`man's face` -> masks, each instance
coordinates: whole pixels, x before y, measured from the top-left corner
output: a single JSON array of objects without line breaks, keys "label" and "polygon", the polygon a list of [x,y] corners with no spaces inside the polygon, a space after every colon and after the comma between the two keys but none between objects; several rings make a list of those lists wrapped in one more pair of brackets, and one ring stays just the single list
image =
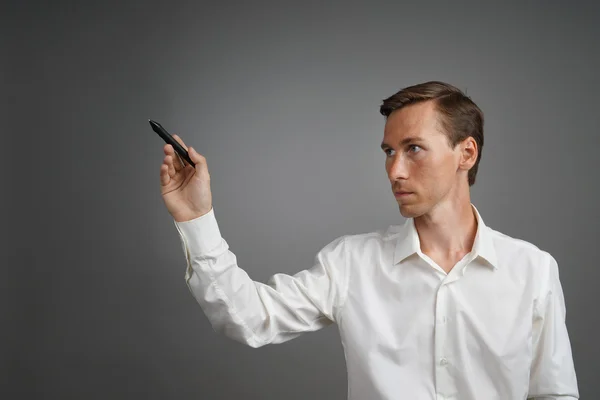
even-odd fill
[{"label": "man's face", "polygon": [[441,131],[441,126],[437,121],[437,114],[432,101],[413,104],[392,112],[387,119],[384,130],[384,136],[382,148],[385,153],[385,168],[391,183],[393,192],[402,191],[411,193],[406,195],[396,196],[402,216],[407,218],[420,216],[428,212],[435,206],[441,202],[452,197],[458,187],[458,178],[467,179],[458,174],[460,155],[460,144],[453,150],[449,145],[447,137]]}]

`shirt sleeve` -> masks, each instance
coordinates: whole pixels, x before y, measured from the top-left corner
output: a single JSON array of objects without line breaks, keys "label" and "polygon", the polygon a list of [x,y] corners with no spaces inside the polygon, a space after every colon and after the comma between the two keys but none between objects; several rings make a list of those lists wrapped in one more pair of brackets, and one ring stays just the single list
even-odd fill
[{"label": "shirt sleeve", "polygon": [[215,331],[244,344],[254,347],[285,342],[309,331],[315,331],[336,322],[336,315],[343,301],[347,287],[345,236],[337,238],[319,250],[311,268],[300,271],[293,276],[281,273],[275,274],[265,283],[253,281],[245,271],[238,266],[236,255],[229,249],[229,245],[221,235],[212,207],[207,214],[189,221],[174,222],[179,233],[187,264],[185,278],[188,287],[206,315]]},{"label": "shirt sleeve", "polygon": [[532,335],[533,352],[528,399],[545,400],[573,400],[579,398],[578,388],[571,347],[566,325],[566,307],[562,288],[559,278],[559,272],[556,260],[546,252],[549,260],[541,293],[534,303],[533,337]]}]

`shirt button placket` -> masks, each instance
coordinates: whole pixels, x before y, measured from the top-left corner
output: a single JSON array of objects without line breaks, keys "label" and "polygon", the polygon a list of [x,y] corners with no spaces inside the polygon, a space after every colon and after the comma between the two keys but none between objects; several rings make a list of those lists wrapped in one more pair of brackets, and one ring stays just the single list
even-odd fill
[{"label": "shirt button placket", "polygon": [[447,369],[449,362],[446,351],[447,323],[447,305],[448,287],[446,282],[441,284],[438,290],[436,301],[435,336],[435,360],[436,390],[443,399],[445,394],[450,393],[452,390]]}]

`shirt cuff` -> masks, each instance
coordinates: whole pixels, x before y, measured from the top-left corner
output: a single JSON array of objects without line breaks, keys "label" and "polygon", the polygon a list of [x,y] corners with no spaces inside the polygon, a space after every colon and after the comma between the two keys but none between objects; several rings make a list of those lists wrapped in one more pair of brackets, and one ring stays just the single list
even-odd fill
[{"label": "shirt cuff", "polygon": [[214,207],[209,212],[192,220],[180,222],[173,220],[173,221],[187,248],[191,256],[204,255],[216,249],[222,243],[222,238],[214,212]]}]

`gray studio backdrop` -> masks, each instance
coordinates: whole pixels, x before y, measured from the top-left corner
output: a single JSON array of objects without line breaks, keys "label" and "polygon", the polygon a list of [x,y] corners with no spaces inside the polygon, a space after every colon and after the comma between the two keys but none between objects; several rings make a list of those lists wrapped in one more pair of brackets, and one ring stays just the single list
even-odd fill
[{"label": "gray studio backdrop", "polygon": [[486,115],[484,152],[472,199],[489,226],[511,236],[524,239],[553,254],[558,261],[567,305],[567,319],[582,398],[597,399],[595,384],[600,367],[598,294],[599,184],[599,7],[591,3],[543,2],[516,5],[400,2],[379,3],[258,2],[218,3],[168,2],[15,3],[3,6],[4,69],[6,132],[20,141],[19,148],[4,140],[11,180],[2,197],[11,201],[9,241],[2,268],[2,389],[10,399],[345,399],[346,367],[336,325],[282,344],[253,349],[216,334],[184,284],[185,260],[177,232],[158,192],[163,141],[148,126],[149,117],[158,121],[206,156],[212,180],[214,209],[222,233],[250,277],[263,282],[276,272],[292,274],[312,265],[317,250],[341,235],[367,232],[403,222],[384,171],[384,153],[379,149],[385,120],[377,113],[381,100],[405,86],[429,80],[443,80],[462,88],[480,105]]}]

